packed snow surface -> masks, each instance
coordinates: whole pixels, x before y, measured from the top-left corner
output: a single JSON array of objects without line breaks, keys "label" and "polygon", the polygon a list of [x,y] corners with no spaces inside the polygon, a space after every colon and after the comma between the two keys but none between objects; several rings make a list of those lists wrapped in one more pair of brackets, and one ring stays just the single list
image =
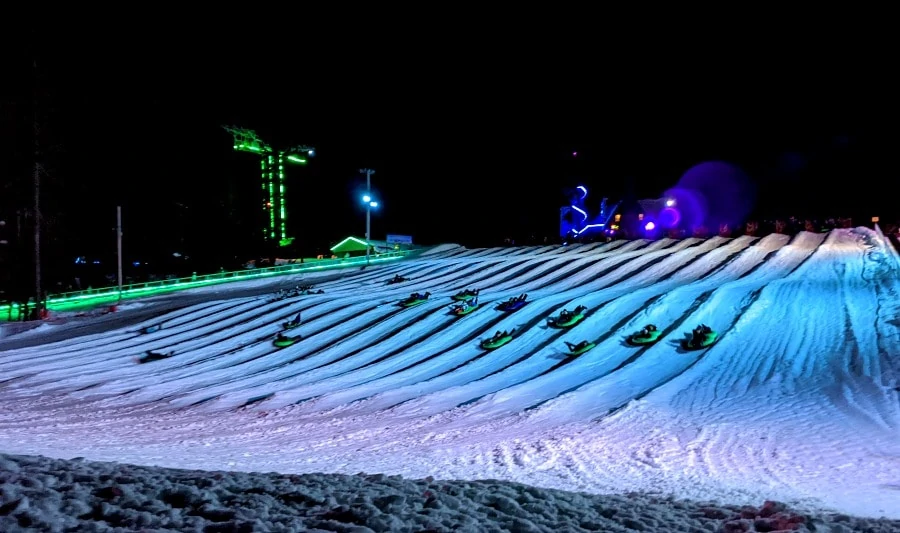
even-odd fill
[{"label": "packed snow surface", "polygon": [[[683,500],[723,502],[718,509],[781,500],[795,513],[833,513],[900,520],[900,260],[880,233],[863,227],[785,236],[613,242],[600,244],[467,250],[453,246],[392,265],[366,269],[315,285],[325,293],[277,298],[274,294],[229,296],[221,285],[201,302],[196,294],[181,307],[145,301],[141,313],[158,304],[159,313],[136,324],[106,318],[102,332],[77,328],[64,340],[40,342],[46,330],[0,338],[0,451],[193,470],[171,475],[193,486],[213,476],[261,487],[301,474],[326,473],[296,479],[335,487],[362,500],[303,504],[300,515],[371,504],[386,484],[405,497],[395,513],[410,530],[471,527],[468,517],[482,503],[474,494],[508,492],[521,508],[530,494],[556,511],[526,511],[533,530],[559,530],[547,516],[581,498],[601,507],[612,500],[667,507],[677,527],[653,510],[632,513],[662,523],[645,529],[714,528],[734,517],[716,515],[717,525],[694,523],[699,504],[675,503]],[[85,486],[110,482],[98,471],[138,467],[62,463],[43,459],[6,459],[58,479],[80,470],[91,471]],[[453,487],[463,513],[447,522],[421,516],[423,504],[409,495]],[[478,309],[462,318],[450,315],[451,296],[467,288],[480,289]],[[712,347],[687,351],[680,344],[697,324],[707,324],[720,335]],[[584,304],[587,317],[571,329],[550,328],[546,318]],[[272,339],[299,311],[303,325],[286,333],[303,337],[287,349],[273,346]],[[663,332],[655,345],[631,346],[625,339],[651,322]],[[28,500],[43,501],[44,512],[70,516],[56,497],[39,491]],[[512,341],[493,351],[479,345],[496,332],[516,328]],[[3,510],[28,487],[8,480],[2,486]],[[496,310],[497,304],[526,292],[528,304],[511,314]],[[568,355],[565,342],[593,341],[597,346],[576,358]],[[396,304],[413,292],[431,292],[427,302],[406,309]],[[201,522],[161,524],[157,507],[145,528],[190,528]],[[191,506],[243,508],[206,494]],[[174,355],[145,365],[135,362],[149,349]],[[489,528],[518,528],[508,508]],[[195,469],[285,474],[203,474]],[[590,508],[570,520],[601,520]],[[358,522],[375,531],[386,530],[383,521]],[[141,335],[141,327],[160,323],[162,330]],[[635,526],[596,522],[608,531]],[[138,478],[167,474],[141,469]],[[274,498],[281,489],[257,488]],[[386,284],[397,273],[409,281]],[[607,496],[560,493],[545,488]]]},{"label": "packed snow surface", "polygon": [[177,470],[118,464],[0,455],[0,532],[122,531],[285,532],[410,532],[520,532],[657,531],[676,532],[793,530],[797,531],[890,533],[900,528],[900,521],[858,518],[839,514],[810,515],[796,512],[780,502],[768,501],[756,506],[738,506],[676,500],[667,496],[634,494],[601,496],[548,489],[494,480],[456,481],[404,479],[400,476],[360,473],[353,475],[246,473]]}]

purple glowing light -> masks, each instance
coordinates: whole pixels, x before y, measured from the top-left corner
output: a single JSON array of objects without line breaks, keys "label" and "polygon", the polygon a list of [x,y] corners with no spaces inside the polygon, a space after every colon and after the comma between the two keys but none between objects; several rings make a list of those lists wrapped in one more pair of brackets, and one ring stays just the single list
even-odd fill
[{"label": "purple glowing light", "polygon": [[680,224],[689,227],[698,227],[703,226],[715,228],[724,223],[734,226],[742,223],[745,216],[750,213],[755,203],[756,191],[755,186],[743,170],[733,164],[721,161],[710,161],[698,164],[686,171],[675,187],[666,192],[666,197],[675,201],[680,215]]},{"label": "purple glowing light", "polygon": [[681,222],[681,216],[678,210],[673,207],[667,207],[660,212],[658,216],[660,224],[664,227],[671,228],[675,227]]}]

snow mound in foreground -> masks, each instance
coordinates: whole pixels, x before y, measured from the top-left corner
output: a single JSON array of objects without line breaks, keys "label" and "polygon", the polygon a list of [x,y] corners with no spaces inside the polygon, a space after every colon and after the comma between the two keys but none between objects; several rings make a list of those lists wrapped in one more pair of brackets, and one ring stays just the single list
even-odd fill
[{"label": "snow mound in foreground", "polygon": [[523,532],[638,531],[696,532],[709,531],[772,531],[776,530],[879,533],[900,531],[900,520],[864,519],[832,514],[813,516],[793,513],[777,502],[767,502],[760,508],[698,503],[644,494],[600,496],[531,487],[527,485],[490,480],[470,482],[404,479],[400,476],[252,473],[191,471],[29,456],[0,455],[0,530],[9,533],[17,531],[206,531],[413,532],[472,532],[517,531]]}]

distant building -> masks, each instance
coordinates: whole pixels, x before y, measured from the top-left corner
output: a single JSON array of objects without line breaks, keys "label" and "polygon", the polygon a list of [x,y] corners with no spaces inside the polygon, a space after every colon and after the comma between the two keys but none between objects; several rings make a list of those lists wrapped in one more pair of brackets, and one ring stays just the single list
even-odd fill
[{"label": "distant building", "polygon": [[[330,249],[335,256],[340,257],[347,255],[352,257],[355,256],[365,255],[366,251],[366,242],[364,238],[351,236],[344,239]],[[402,245],[395,243],[390,243],[380,240],[370,240],[369,243],[372,248],[370,253],[387,253],[400,250]]]}]

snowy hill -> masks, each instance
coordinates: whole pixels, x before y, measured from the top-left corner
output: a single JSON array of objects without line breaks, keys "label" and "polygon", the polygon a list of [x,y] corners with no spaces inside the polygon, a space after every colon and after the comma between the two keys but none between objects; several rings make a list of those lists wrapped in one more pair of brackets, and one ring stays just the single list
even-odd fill
[{"label": "snowy hill", "polygon": [[[324,293],[277,298],[272,295],[227,297],[187,305],[136,324],[118,326],[112,319],[107,331],[58,341],[25,346],[15,335],[0,341],[0,451],[207,470],[399,474],[416,478],[509,480],[548,488],[601,493],[638,491],[687,498],[757,504],[772,498],[864,516],[900,516],[900,260],[881,234],[865,228],[785,236],[614,242],[601,244],[468,250],[454,246],[386,267],[365,270],[314,286]],[[706,324],[719,335],[710,347],[685,351],[682,342],[697,324]],[[453,294],[479,288],[479,308],[460,318],[449,313]],[[547,318],[586,305],[585,319],[570,329],[549,327]],[[278,349],[271,341],[298,312],[303,324],[285,334],[303,336],[296,344]],[[625,340],[649,323],[662,332],[654,344],[633,346]],[[480,345],[497,331],[514,330],[512,341],[492,351]],[[528,303],[513,313],[501,312],[496,306],[526,292]],[[423,304],[407,308],[396,305],[413,292],[431,293]],[[596,345],[584,354],[571,357],[566,344],[587,340]],[[173,355],[144,365],[134,360],[149,350]],[[141,335],[139,328],[161,323],[161,330]],[[387,285],[395,274],[410,280]]]}]

